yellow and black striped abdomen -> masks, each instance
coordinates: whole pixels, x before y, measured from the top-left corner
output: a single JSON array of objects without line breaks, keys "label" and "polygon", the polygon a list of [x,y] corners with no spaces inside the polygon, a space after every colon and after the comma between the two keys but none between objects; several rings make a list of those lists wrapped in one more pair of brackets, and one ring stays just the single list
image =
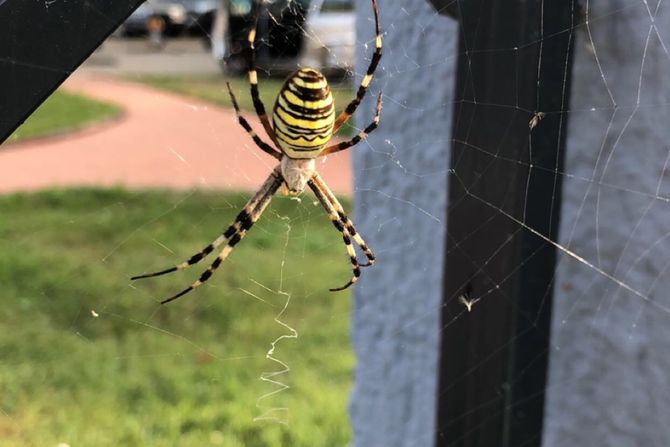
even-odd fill
[{"label": "yellow and black striped abdomen", "polygon": [[273,124],[278,144],[285,154],[291,158],[304,159],[317,157],[331,137],[335,118],[333,98],[326,79],[318,70],[305,68],[297,71],[288,78],[278,96],[274,107],[273,118]]}]

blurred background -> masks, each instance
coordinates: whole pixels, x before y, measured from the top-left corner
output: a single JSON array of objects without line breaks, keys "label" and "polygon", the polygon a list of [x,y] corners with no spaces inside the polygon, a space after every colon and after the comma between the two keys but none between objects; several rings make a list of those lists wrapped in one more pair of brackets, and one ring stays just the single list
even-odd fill
[{"label": "blurred background", "polygon": [[[250,98],[243,49],[254,12],[251,0],[149,0],[137,9],[0,148],[0,253],[0,280],[3,290],[0,353],[0,441],[3,446],[157,446],[346,445],[351,435],[345,410],[354,367],[349,338],[349,292],[334,296],[327,289],[345,283],[350,273],[339,236],[313,198],[291,199],[280,196],[208,286],[170,306],[159,306],[159,301],[191,283],[207,265],[197,265],[192,272],[131,284],[130,276],[180,262],[214,239],[232,220],[273,168],[275,161],[259,150],[237,122],[224,83],[230,81],[244,113],[255,128],[260,129]],[[305,63],[329,74],[337,106],[343,107],[353,96],[354,10],[350,0],[274,1],[260,12],[258,50],[261,95],[270,110],[287,74]],[[349,154],[344,153],[319,164],[319,169],[348,208],[352,184]],[[348,125],[337,138],[349,135],[354,127]]]},{"label": "blurred background", "polygon": [[158,303],[194,282],[208,261],[182,272],[132,283],[129,277],[174,266],[213,241],[229,224],[276,164],[239,125],[225,86],[229,81],[245,116],[261,136],[245,71],[245,39],[256,11],[260,95],[269,111],[289,72],[305,65],[327,73],[338,111],[349,102],[375,59],[375,23],[370,0],[266,0],[259,12],[251,1],[147,1],[121,24],[140,0],[94,2],[0,0],[0,91],[3,137],[64,78],[68,78],[0,147],[0,440],[1,446],[339,446],[500,445],[669,446],[670,291],[670,216],[668,47],[670,16],[658,1],[510,2],[503,0],[384,0],[380,7],[384,57],[354,119],[333,138],[348,138],[367,126],[375,112],[374,96],[383,91],[384,106],[379,130],[351,150],[318,159],[317,167],[379,259],[352,289],[336,294],[327,291],[349,280],[352,269],[340,236],[311,193],[289,198],[280,194],[207,285],[164,307]]}]

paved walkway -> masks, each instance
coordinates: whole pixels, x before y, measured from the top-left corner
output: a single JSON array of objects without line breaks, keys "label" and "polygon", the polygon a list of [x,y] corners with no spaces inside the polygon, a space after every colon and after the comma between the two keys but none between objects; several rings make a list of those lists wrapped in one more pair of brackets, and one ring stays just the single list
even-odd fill
[{"label": "paved walkway", "polygon": [[[275,160],[257,148],[237,122],[234,112],[202,102],[101,75],[79,72],[65,82],[66,90],[82,93],[87,96],[117,103],[125,109],[123,118],[64,137],[56,137],[0,146],[0,192],[89,185],[102,186],[122,186],[130,188],[166,188],[189,189],[194,187],[215,189],[252,190],[258,188],[275,164]],[[350,194],[352,189],[350,155],[344,151],[316,164],[330,186],[338,193]],[[253,113],[246,116],[259,133],[263,130]]]}]

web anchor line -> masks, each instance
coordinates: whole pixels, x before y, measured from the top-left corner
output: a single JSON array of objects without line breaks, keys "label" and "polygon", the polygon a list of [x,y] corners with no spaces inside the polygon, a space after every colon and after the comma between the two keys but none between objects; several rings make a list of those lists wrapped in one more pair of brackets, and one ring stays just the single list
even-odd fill
[{"label": "web anchor line", "polygon": [[642,292],[636,289],[609,273],[598,267],[586,259],[569,249],[551,239],[505,211],[497,207],[488,201],[477,196],[471,193],[457,174],[454,171],[455,176],[461,184],[466,194],[483,204],[493,209],[545,241],[572,258],[589,267],[604,277],[632,293],[657,307],[665,312],[670,314],[670,309],[652,300]]}]

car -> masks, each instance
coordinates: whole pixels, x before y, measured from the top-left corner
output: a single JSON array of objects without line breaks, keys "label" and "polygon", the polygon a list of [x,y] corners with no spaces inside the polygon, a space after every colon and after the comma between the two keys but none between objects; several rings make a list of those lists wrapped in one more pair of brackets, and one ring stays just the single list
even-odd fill
[{"label": "car", "polygon": [[202,34],[208,34],[210,30],[215,11],[219,4],[219,0],[148,0],[134,11],[121,27],[122,34],[128,36],[147,34],[147,23],[151,17],[162,19],[165,34],[175,36],[183,33]]},{"label": "car", "polygon": [[299,65],[317,69],[325,73],[340,72],[349,72],[353,71],[355,48],[355,16],[353,0],[314,0],[309,9],[304,28],[305,32],[304,44],[299,59]]}]

